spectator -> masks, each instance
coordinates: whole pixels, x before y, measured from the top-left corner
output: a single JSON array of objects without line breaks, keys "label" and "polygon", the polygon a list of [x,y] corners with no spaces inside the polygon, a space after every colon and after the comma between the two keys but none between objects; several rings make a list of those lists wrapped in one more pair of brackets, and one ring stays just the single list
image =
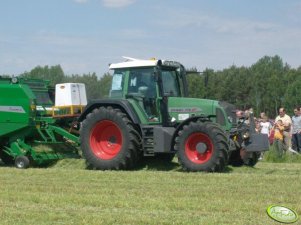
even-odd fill
[{"label": "spectator", "polygon": [[263,118],[262,116],[260,124],[261,128],[261,133],[263,134],[267,134],[269,137],[272,126],[268,119],[266,115],[263,115]]},{"label": "spectator", "polygon": [[244,112],[240,110],[238,110],[237,109],[236,114],[237,119],[242,119],[240,118],[244,117]]},{"label": "spectator", "polygon": [[257,133],[261,133],[261,128],[262,128],[259,121],[255,121],[255,130]]},{"label": "spectator", "polygon": [[272,129],[274,130],[274,147],[278,156],[281,157],[282,157],[284,148],[284,142],[283,144],[284,136],[284,128],[285,130],[284,124],[280,118],[274,125]]},{"label": "spectator", "polygon": [[261,123],[264,119],[264,117],[266,117],[266,116],[265,112],[261,112],[260,115],[260,119],[259,119]]},{"label": "spectator", "polygon": [[279,114],[276,118],[275,121],[281,120],[283,124],[284,128],[283,133],[284,150],[287,151],[291,149],[291,129],[292,121],[290,117],[290,116],[287,115],[286,112],[285,108],[281,107],[279,110]]},{"label": "spectator", "polygon": [[[261,113],[260,115],[261,117],[259,121],[260,127],[260,133],[265,134],[268,136],[268,137],[270,141],[270,135],[272,127],[271,123],[268,120],[267,115],[266,117],[265,113]],[[259,159],[260,161],[263,157],[264,155],[264,152],[262,152],[260,157]]]},{"label": "spectator", "polygon": [[[248,108],[250,109],[245,110],[244,114],[245,118],[245,123],[249,125],[250,123],[250,115],[253,114],[253,108]],[[255,118],[254,119],[255,121]]]},{"label": "spectator", "polygon": [[293,150],[294,150],[300,153],[301,151],[301,115],[300,108],[296,108],[298,107],[294,108],[294,116],[292,116],[292,146]]}]

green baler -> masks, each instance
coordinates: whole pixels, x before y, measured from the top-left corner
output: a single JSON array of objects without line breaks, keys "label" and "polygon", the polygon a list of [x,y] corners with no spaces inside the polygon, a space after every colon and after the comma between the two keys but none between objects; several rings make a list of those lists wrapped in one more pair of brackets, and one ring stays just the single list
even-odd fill
[{"label": "green baler", "polygon": [[53,118],[49,113],[49,108],[52,104],[49,91],[48,83],[42,80],[9,78],[0,78],[0,158],[5,164],[15,163],[16,167],[21,168],[27,168],[31,163],[40,164],[66,157],[78,155],[77,148],[79,143],[77,136],[62,128],[62,124],[67,125],[70,119]]}]

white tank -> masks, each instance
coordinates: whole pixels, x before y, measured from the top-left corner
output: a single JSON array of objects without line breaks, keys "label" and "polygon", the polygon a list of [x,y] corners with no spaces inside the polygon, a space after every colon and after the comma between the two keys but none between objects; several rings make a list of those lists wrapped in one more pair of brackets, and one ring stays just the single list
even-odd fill
[{"label": "white tank", "polygon": [[72,106],[74,105],[79,106],[83,106],[87,105],[87,100],[86,93],[85,84],[79,83],[63,83],[61,84],[56,84],[55,91],[55,106]]}]

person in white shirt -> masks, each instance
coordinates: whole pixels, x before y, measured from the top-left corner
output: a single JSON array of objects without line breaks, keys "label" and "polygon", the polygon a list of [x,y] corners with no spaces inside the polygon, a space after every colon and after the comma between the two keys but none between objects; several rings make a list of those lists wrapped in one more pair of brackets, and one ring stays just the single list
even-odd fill
[{"label": "person in white shirt", "polygon": [[272,127],[271,123],[269,122],[267,116],[264,115],[261,122],[260,121],[261,133],[263,134],[267,134],[268,136],[270,135],[270,131]]},{"label": "person in white shirt", "polygon": [[[267,134],[268,137],[270,137],[270,132],[272,128],[272,126],[270,122],[269,122],[267,117],[264,112],[260,114],[261,118],[259,123],[260,125],[260,133],[265,134]],[[263,158],[264,154],[264,152],[262,152],[260,157],[259,160],[261,160]]]}]

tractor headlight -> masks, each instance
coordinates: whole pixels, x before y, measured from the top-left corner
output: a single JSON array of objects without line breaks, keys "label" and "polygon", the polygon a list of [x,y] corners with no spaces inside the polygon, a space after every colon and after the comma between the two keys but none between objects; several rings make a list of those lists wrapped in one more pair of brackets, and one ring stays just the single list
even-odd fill
[{"label": "tractor headlight", "polygon": [[223,112],[221,108],[216,108],[216,122],[222,126],[225,126],[226,124],[226,117]]},{"label": "tractor headlight", "polygon": [[228,116],[228,120],[232,125],[233,121],[233,118],[230,116]]}]

